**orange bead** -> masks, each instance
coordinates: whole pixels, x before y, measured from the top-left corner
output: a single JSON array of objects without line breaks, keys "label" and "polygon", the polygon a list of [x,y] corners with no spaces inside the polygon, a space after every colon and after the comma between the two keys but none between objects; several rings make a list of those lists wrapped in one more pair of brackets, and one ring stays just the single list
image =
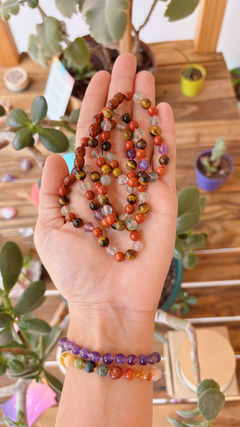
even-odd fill
[{"label": "orange bead", "polygon": [[163,138],[159,135],[157,136],[155,136],[153,142],[154,140],[154,145],[159,146],[164,142]]},{"label": "orange bead", "polygon": [[102,236],[102,229],[98,227],[97,227],[93,229],[93,232],[92,232],[95,237],[99,237]]},{"label": "orange bead", "polygon": [[132,381],[135,375],[134,371],[131,369],[127,369],[125,372],[125,378],[130,381],[131,379]]},{"label": "orange bead", "polygon": [[130,180],[130,178],[135,178],[136,176],[136,174],[135,173],[131,171],[131,172],[128,173],[127,176]]},{"label": "orange bead", "polygon": [[137,190],[140,192],[145,192],[147,187],[146,185],[144,186],[140,184],[140,185],[137,186]]},{"label": "orange bead", "polygon": [[140,239],[140,235],[139,232],[135,231],[131,231],[130,235],[130,239],[134,241],[136,241]]},{"label": "orange bead", "polygon": [[106,160],[102,157],[101,157],[97,159],[96,163],[98,167],[101,167],[106,164]]},{"label": "orange bead", "polygon": [[124,97],[124,98],[126,101],[130,101],[132,99],[133,95],[133,93],[129,91],[127,91],[123,93]]},{"label": "orange bead", "polygon": [[119,252],[117,252],[114,256],[114,257],[117,262],[120,262],[124,261],[125,257],[123,253]]},{"label": "orange bead", "polygon": [[101,185],[98,189],[99,190],[97,190],[100,195],[106,195],[108,192],[108,190],[106,186],[105,185]]},{"label": "orange bead", "polygon": [[135,375],[137,378],[141,378],[142,376],[142,372],[141,371],[137,371],[136,370]]},{"label": "orange bead", "polygon": [[136,222],[140,224],[144,222],[145,218],[144,214],[141,213],[137,213],[134,218]]},{"label": "orange bead", "polygon": [[117,211],[112,211],[112,214],[110,215],[114,215],[116,219],[120,216],[119,215]]},{"label": "orange bead", "polygon": [[115,223],[116,222],[116,218],[115,215],[111,214],[110,214],[106,217],[108,222],[110,225],[111,225]]},{"label": "orange bead", "polygon": [[129,129],[133,130],[132,131],[138,128],[138,122],[134,120],[131,120],[129,123]]},{"label": "orange bead", "polygon": [[70,190],[71,189],[65,186],[63,186],[59,188],[59,195],[62,197],[67,195],[68,193],[69,195]]},{"label": "orange bead", "polygon": [[135,147],[135,145],[133,141],[129,140],[127,141],[126,141],[125,145],[125,149],[128,150]]},{"label": "orange bead", "polygon": [[103,218],[101,222],[102,226],[105,228],[109,228],[111,226],[107,219],[107,217],[105,218]]},{"label": "orange bead", "polygon": [[110,371],[110,377],[114,380],[121,378],[123,376],[123,372],[121,368],[118,366],[113,367]]},{"label": "orange bead", "polygon": [[83,137],[82,139],[81,137],[80,144],[83,145],[85,147],[89,146],[88,145],[89,138],[87,137]]},{"label": "orange bead", "polygon": [[156,107],[154,106],[150,106],[148,109],[148,114],[151,116],[159,114],[158,113],[158,111]]},{"label": "orange bead", "polygon": [[101,129],[99,125],[96,123],[92,123],[94,124],[91,124],[88,130],[88,133],[90,137],[94,137],[98,136],[98,133],[99,135]]},{"label": "orange bead", "polygon": [[146,151],[142,149],[138,149],[140,150],[137,150],[136,155],[137,158],[142,159],[146,157]]},{"label": "orange bead", "polygon": [[94,192],[92,191],[86,191],[85,193],[85,197],[89,200],[95,199],[94,198]]},{"label": "orange bead", "polygon": [[63,184],[67,186],[71,186],[76,180],[76,177],[71,174],[70,174],[66,176],[63,181]]},{"label": "orange bead", "polygon": [[70,212],[71,213],[67,213],[65,216],[65,220],[68,222],[73,222],[76,217],[74,213]]},{"label": "orange bead", "polygon": [[118,161],[114,160],[112,160],[109,164],[112,169],[120,167],[119,166],[119,165]]},{"label": "orange bead", "polygon": [[107,131],[102,131],[100,135],[100,136],[103,141],[105,141],[109,140],[110,136],[110,133]]},{"label": "orange bead", "polygon": [[156,170],[156,171],[160,177],[164,175],[165,171],[165,168],[161,166],[159,166]]},{"label": "orange bead", "polygon": [[134,211],[135,210],[134,205],[128,204],[127,204],[124,209],[127,214],[132,214]]},{"label": "orange bead", "polygon": [[98,190],[102,185],[100,181],[98,181],[95,185],[95,190],[98,191]]},{"label": "orange bead", "polygon": [[133,187],[137,187],[138,183],[138,179],[136,177],[134,178],[130,178],[128,181],[128,185],[133,188]]}]

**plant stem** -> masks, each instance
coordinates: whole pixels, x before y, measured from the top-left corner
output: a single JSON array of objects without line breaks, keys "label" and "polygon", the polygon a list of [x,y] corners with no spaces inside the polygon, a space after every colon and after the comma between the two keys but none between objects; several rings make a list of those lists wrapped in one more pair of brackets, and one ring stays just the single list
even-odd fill
[{"label": "plant stem", "polygon": [[27,275],[23,272],[21,270],[21,274],[25,277],[31,282],[32,282],[32,279]]},{"label": "plant stem", "polygon": [[28,150],[31,155],[37,162],[40,167],[43,168],[44,164],[46,160],[46,159],[42,154],[35,146],[30,146],[32,147],[27,147]]},{"label": "plant stem", "polygon": [[112,65],[110,57],[108,50],[105,46],[102,45],[102,50],[106,64],[109,72],[111,72],[112,68]]},{"label": "plant stem", "polygon": [[144,22],[139,28],[137,32],[138,36],[141,30],[147,23],[148,22],[155,7],[158,2],[158,0],[154,0],[149,12]]},{"label": "plant stem", "polygon": [[28,426],[26,411],[26,398],[28,385],[30,384],[31,380],[28,380],[20,379],[18,383],[17,389],[16,404],[16,412],[22,411],[22,412],[24,415],[21,422],[27,426]]},{"label": "plant stem", "polygon": [[46,17],[47,19],[47,16],[39,4],[38,6],[37,6],[39,11],[41,14],[43,21]]},{"label": "plant stem", "polygon": [[67,45],[70,46],[71,45],[71,41],[63,34],[62,35],[62,40],[64,40]]},{"label": "plant stem", "polygon": [[72,128],[63,121],[59,120],[60,121],[54,120],[49,120],[49,125],[53,127],[57,126],[60,127],[64,128],[74,134],[76,134],[76,130]]}]

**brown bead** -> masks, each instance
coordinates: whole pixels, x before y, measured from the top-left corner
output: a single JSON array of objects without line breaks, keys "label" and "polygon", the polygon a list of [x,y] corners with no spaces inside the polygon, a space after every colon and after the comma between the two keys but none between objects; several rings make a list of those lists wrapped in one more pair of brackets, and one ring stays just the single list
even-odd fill
[{"label": "brown bead", "polygon": [[136,187],[137,187],[138,183],[138,179],[136,178],[130,178],[128,181],[128,185],[133,188]]},{"label": "brown bead", "polygon": [[125,257],[123,253],[121,252],[117,252],[114,256],[114,257],[117,262],[121,262],[124,261]]},{"label": "brown bead", "polygon": [[112,160],[109,164],[112,169],[120,167],[119,166],[119,165],[118,161],[114,160]]},{"label": "brown bead", "polygon": [[98,227],[97,227],[93,229],[93,232],[92,232],[95,237],[99,237],[102,236],[102,229]]},{"label": "brown bead", "polygon": [[123,376],[123,372],[121,368],[118,366],[114,366],[110,371],[110,375],[111,379],[116,380],[122,377]]},{"label": "brown bead", "polygon": [[124,98],[126,101],[130,101],[132,99],[133,95],[134,94],[130,91],[127,91],[123,93]]},{"label": "brown bead", "polygon": [[89,205],[90,209],[96,211],[100,208],[100,204],[98,200],[95,199],[91,201]]},{"label": "brown bead", "polygon": [[84,180],[86,177],[86,173],[82,170],[78,171],[77,171],[76,175],[76,179],[79,180]]},{"label": "brown bead", "polygon": [[125,140],[129,140],[133,138],[133,132],[129,129],[127,129],[123,131],[123,137]]},{"label": "brown bead", "polygon": [[103,114],[104,118],[108,119],[112,119],[114,114],[112,109],[106,107],[105,109],[104,107]]},{"label": "brown bead", "polygon": [[131,120],[129,124],[129,129],[133,131],[138,128],[138,122],[134,120]]},{"label": "brown bead", "polygon": [[82,156],[76,156],[74,160],[74,166],[77,168],[82,169],[84,165],[85,161],[84,162],[84,157]]},{"label": "brown bead", "polygon": [[105,228],[109,228],[111,226],[109,222],[107,220],[107,216],[105,219],[104,217],[101,221],[102,226]]},{"label": "brown bead", "polygon": [[110,225],[111,225],[115,223],[116,222],[116,218],[115,215],[110,214],[106,217],[108,222]]},{"label": "brown bead", "polygon": [[70,174],[66,176],[63,181],[63,184],[67,186],[70,186],[75,182],[76,178],[76,177],[71,174]]},{"label": "brown bead", "polygon": [[160,135],[160,129],[156,126],[151,126],[150,131],[149,131],[152,136],[156,136]]},{"label": "brown bead", "polygon": [[117,167],[113,169],[112,173],[115,178],[116,178],[122,174],[122,170],[119,168]]},{"label": "brown bead", "polygon": [[129,260],[133,260],[135,259],[137,254],[136,251],[129,249],[131,250],[128,250],[125,254],[126,258]]},{"label": "brown bead", "polygon": [[164,142],[163,138],[159,135],[157,136],[155,136],[153,141],[155,146],[159,146]]},{"label": "brown bead", "polygon": [[115,128],[116,126],[116,121],[114,119],[110,119],[111,125],[111,130]]},{"label": "brown bead", "polygon": [[103,195],[105,196],[101,196],[99,199],[99,203],[103,206],[109,203],[109,199],[107,195]]},{"label": "brown bead", "polygon": [[93,123],[95,123],[99,125],[100,125],[103,119],[103,117],[101,115],[97,114],[93,117]]},{"label": "brown bead", "polygon": [[90,177],[91,181],[96,182],[100,181],[100,174],[98,172],[94,171],[90,173]]},{"label": "brown bead", "polygon": [[158,115],[158,111],[156,107],[151,105],[148,109],[148,113],[150,116],[157,115]]},{"label": "brown bead", "polygon": [[149,208],[150,209],[148,204],[147,203],[143,203],[139,205],[139,209],[140,213],[145,214],[149,212]]},{"label": "brown bead", "polygon": [[69,202],[69,201],[68,197],[64,196],[60,198],[59,201],[59,205],[64,206],[68,204]]},{"label": "brown bead", "polygon": [[101,157],[97,159],[96,163],[98,167],[101,167],[106,164],[106,160],[102,157]]},{"label": "brown bead", "polygon": [[108,189],[105,185],[101,185],[98,189],[98,193],[101,195],[106,195],[108,193]]},{"label": "brown bead", "polygon": [[134,230],[135,231],[131,231],[130,234],[130,239],[134,241],[136,241],[140,239],[140,235],[139,232]]},{"label": "brown bead", "polygon": [[150,182],[150,178],[149,177],[146,173],[142,175],[139,177],[139,182],[141,185],[145,185],[145,186]]},{"label": "brown bead", "polygon": [[137,164],[135,160],[128,160],[126,164],[127,169],[130,170],[135,170],[137,166]]},{"label": "brown bead", "polygon": [[102,131],[100,135],[100,136],[102,140],[102,141],[106,141],[110,138],[110,134],[109,131]]},{"label": "brown bead", "polygon": [[90,137],[94,137],[98,136],[98,133],[99,135],[101,129],[99,125],[95,123],[91,124],[88,130],[88,133]]},{"label": "brown bead", "polygon": [[96,183],[95,186],[95,190],[98,191],[98,190],[102,185],[100,181]]},{"label": "brown bead", "polygon": [[98,145],[98,140],[95,138],[89,138],[89,140],[88,145],[92,148],[96,148]]},{"label": "brown bead", "polygon": [[107,175],[111,173],[112,172],[112,168],[108,165],[103,165],[101,168],[101,172],[103,175]]},{"label": "brown bead", "polygon": [[148,109],[151,105],[151,101],[150,100],[146,98],[147,99],[143,99],[141,103],[141,105],[144,109]]},{"label": "brown bead", "polygon": [[140,192],[145,192],[147,187],[143,185],[139,184],[137,187],[137,190]]},{"label": "brown bead", "polygon": [[93,191],[86,191],[85,193],[85,197],[89,200],[90,200],[94,199],[94,195],[95,196]]},{"label": "brown bead", "polygon": [[121,231],[123,231],[126,227],[126,225],[124,221],[120,220],[119,219],[116,223],[116,230]]},{"label": "brown bead", "polygon": [[71,174],[75,177],[76,177],[77,169],[75,167],[71,170]]},{"label": "brown bead", "polygon": [[117,98],[111,98],[108,102],[108,107],[114,110],[115,109],[119,106],[119,103]]},{"label": "brown bead", "polygon": [[80,228],[83,227],[84,223],[82,219],[80,218],[75,218],[73,222],[73,226],[76,228]]},{"label": "brown bead", "polygon": [[83,137],[82,139],[81,137],[80,143],[82,146],[87,147],[88,145],[89,138],[87,137]]},{"label": "brown bead", "polygon": [[70,212],[71,213],[67,213],[65,216],[65,220],[68,222],[73,222],[76,217],[74,213]]},{"label": "brown bead", "polygon": [[134,211],[135,210],[134,205],[128,204],[127,204],[124,209],[124,211],[128,214],[132,214]]},{"label": "brown bead", "polygon": [[137,196],[134,194],[129,194],[127,197],[127,199],[128,203],[133,204],[135,204],[137,201]]},{"label": "brown bead", "polygon": [[76,157],[79,156],[85,156],[86,152],[86,150],[84,146],[83,145],[81,146],[77,147],[75,151],[75,155]]},{"label": "brown bead", "polygon": [[112,215],[114,215],[117,220],[119,216],[119,215],[117,211],[112,211]]},{"label": "brown bead", "polygon": [[119,92],[117,92],[114,96],[114,98],[117,98],[119,103],[119,104],[123,102],[124,98],[124,97],[123,93]]},{"label": "brown bead", "polygon": [[142,149],[140,149],[136,151],[136,156],[137,158],[142,159],[146,157],[146,151]]},{"label": "brown bead", "polygon": [[59,188],[59,195],[62,197],[67,195],[68,193],[69,195],[70,189],[68,188],[69,187],[63,186]]},{"label": "brown bead", "polygon": [[144,222],[145,218],[145,217],[143,213],[137,213],[134,218],[136,222],[140,224]]},{"label": "brown bead", "polygon": [[127,141],[126,141],[125,145],[125,149],[128,150],[135,147],[135,145],[133,141],[129,140]]},{"label": "brown bead", "polygon": [[164,155],[160,157],[159,160],[159,164],[163,166],[163,165],[167,166],[170,161],[169,157],[165,155]]},{"label": "brown bead", "polygon": [[109,244],[109,239],[105,236],[103,236],[99,238],[98,241],[99,246],[103,247],[107,247]]},{"label": "brown bead", "polygon": [[160,177],[164,175],[165,171],[165,167],[161,166],[159,166],[156,170],[157,173]]},{"label": "brown bead", "polygon": [[138,140],[136,144],[136,148],[139,149],[145,149],[147,144],[145,140]]},{"label": "brown bead", "polygon": [[127,176],[130,180],[130,178],[135,178],[136,176],[136,174],[132,171],[128,173]]}]

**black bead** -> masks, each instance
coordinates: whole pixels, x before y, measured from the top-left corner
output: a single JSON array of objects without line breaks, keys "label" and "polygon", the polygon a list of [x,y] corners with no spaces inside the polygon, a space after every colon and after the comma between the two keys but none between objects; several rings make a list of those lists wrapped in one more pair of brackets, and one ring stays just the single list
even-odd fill
[{"label": "black bead", "polygon": [[111,147],[111,143],[108,141],[106,141],[102,143],[102,147],[103,151],[110,151]]},{"label": "black bead", "polygon": [[98,145],[98,140],[95,138],[89,138],[88,145],[89,146],[93,148],[96,148]]},{"label": "black bead", "polygon": [[138,140],[136,144],[136,147],[139,149],[145,149],[147,144],[145,140]]},{"label": "black bead", "polygon": [[99,209],[100,208],[100,204],[99,201],[94,199],[94,200],[91,201],[89,205],[91,207],[89,208],[95,211]]},{"label": "black bead", "polygon": [[80,218],[75,218],[73,222],[73,226],[77,228],[81,228],[82,227],[84,223],[82,219]]},{"label": "black bead", "polygon": [[129,113],[125,113],[122,118],[123,122],[127,123],[126,124],[130,123],[131,119],[132,121],[132,117]]}]

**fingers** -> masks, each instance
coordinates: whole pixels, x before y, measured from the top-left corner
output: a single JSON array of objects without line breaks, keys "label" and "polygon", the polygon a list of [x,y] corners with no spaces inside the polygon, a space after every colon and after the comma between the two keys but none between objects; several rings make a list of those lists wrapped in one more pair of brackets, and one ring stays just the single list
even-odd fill
[{"label": "fingers", "polygon": [[[124,92],[129,91],[133,92],[134,83],[134,79],[136,71],[137,62],[135,56],[130,53],[124,53],[117,58],[115,62],[113,67],[110,85],[109,87],[108,98],[109,99],[114,96],[118,92]],[[131,111],[131,102],[125,101],[118,107],[125,112],[125,108],[127,111]]]}]

